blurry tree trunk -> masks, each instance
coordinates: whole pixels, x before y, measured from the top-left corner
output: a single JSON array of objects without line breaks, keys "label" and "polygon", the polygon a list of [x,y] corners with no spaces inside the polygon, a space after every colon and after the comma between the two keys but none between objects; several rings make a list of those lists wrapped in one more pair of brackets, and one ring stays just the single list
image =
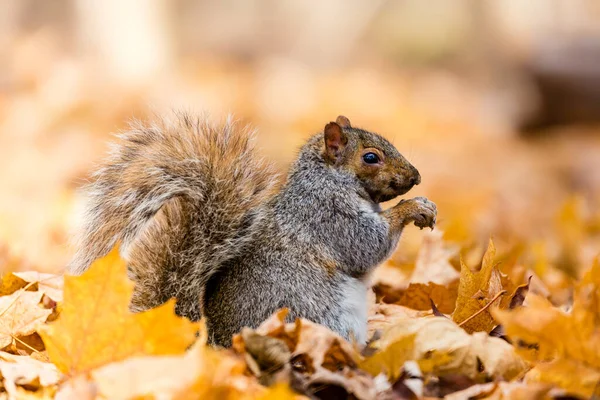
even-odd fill
[{"label": "blurry tree trunk", "polygon": [[20,9],[22,8],[22,3],[16,0],[6,0],[4,1],[0,1],[0,45],[4,48],[11,44],[17,30],[18,17],[20,13]]},{"label": "blurry tree trunk", "polygon": [[164,70],[171,61],[174,53],[170,20],[172,3],[167,0],[104,0],[100,1],[90,0],[75,0],[77,17],[79,44],[85,53],[97,61],[109,76],[124,84],[134,85],[143,84]]},{"label": "blurry tree trunk", "polygon": [[306,16],[302,28],[299,32],[292,49],[292,57],[316,64],[338,65],[346,59],[354,48],[357,42],[365,32],[387,0],[354,1],[342,0],[331,0],[320,3],[316,6],[314,2],[306,2],[307,7]]}]

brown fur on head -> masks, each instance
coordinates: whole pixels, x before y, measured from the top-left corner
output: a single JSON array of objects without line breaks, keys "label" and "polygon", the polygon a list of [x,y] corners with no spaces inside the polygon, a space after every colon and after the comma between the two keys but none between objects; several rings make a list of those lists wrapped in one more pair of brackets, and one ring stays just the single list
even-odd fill
[{"label": "brown fur on head", "polygon": [[324,127],[324,142],[325,146],[323,157],[328,163],[337,168],[342,168],[356,175],[373,202],[378,203],[390,200],[409,191],[414,185],[418,185],[421,180],[418,170],[404,158],[392,144],[380,135],[352,127],[347,117],[339,116],[335,122],[331,122]]}]

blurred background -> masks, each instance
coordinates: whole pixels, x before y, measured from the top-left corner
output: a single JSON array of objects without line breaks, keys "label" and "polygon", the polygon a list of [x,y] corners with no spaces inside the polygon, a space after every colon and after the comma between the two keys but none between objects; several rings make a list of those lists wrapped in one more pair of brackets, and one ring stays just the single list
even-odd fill
[{"label": "blurred background", "polygon": [[[425,195],[439,205],[439,226],[449,240],[465,245],[485,243],[492,234],[501,249],[525,243],[545,243],[544,254],[535,257],[580,257],[586,261],[598,253],[597,241],[569,254],[569,246],[599,235],[600,221],[600,2],[596,0],[440,0],[433,3],[416,0],[214,0],[66,0],[62,1],[0,0],[0,256],[20,264],[3,263],[3,268],[61,270],[70,256],[69,233],[76,224],[81,201],[77,189],[105,154],[111,134],[127,128],[128,120],[183,109],[222,119],[229,113],[257,128],[261,150],[285,172],[300,143],[342,113],[356,125],[387,136],[421,172],[423,181],[409,196]],[[406,232],[398,258],[412,259],[423,234],[412,227]]]}]

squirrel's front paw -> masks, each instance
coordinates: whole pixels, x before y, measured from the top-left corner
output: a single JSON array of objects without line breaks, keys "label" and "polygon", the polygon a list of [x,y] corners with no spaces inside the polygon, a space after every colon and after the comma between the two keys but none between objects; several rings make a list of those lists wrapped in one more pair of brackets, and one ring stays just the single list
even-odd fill
[{"label": "squirrel's front paw", "polygon": [[425,197],[418,197],[411,199],[402,201],[396,206],[402,210],[405,225],[413,221],[416,226],[422,229],[425,227],[434,228],[436,222],[437,210],[436,205]]}]

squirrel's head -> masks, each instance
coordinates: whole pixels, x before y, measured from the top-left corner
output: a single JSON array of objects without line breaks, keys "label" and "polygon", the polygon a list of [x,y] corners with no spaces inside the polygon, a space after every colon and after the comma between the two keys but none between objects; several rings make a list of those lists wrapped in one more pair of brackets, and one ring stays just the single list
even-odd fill
[{"label": "squirrel's head", "polygon": [[418,170],[404,158],[392,144],[380,135],[352,127],[347,117],[339,116],[335,122],[331,122],[324,127],[324,142],[323,157],[327,163],[336,168],[340,168],[354,174],[361,183],[373,202],[378,203],[390,200],[409,191],[414,185],[418,185],[421,180]]}]

